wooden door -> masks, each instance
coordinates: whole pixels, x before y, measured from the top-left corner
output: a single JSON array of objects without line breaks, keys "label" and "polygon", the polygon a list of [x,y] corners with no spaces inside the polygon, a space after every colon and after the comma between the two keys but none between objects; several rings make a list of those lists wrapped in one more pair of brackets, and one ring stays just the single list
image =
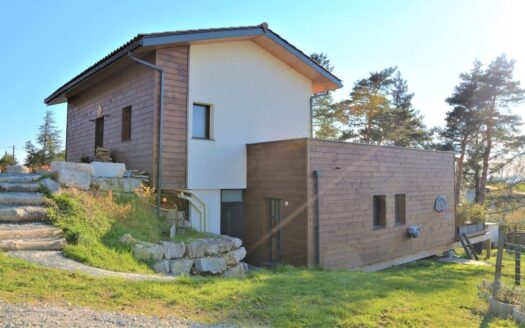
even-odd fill
[{"label": "wooden door", "polygon": [[272,198],[273,199],[268,199],[268,213],[270,237],[269,240],[269,247],[270,251],[269,258],[270,262],[274,264],[281,262],[281,219],[282,215],[281,208],[281,200]]}]

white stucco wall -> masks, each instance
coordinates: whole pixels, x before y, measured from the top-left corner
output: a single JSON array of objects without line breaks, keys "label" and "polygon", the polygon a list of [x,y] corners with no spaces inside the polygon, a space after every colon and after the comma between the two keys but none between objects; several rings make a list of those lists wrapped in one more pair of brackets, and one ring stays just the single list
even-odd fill
[{"label": "white stucco wall", "polygon": [[[221,190],[192,190],[198,198],[199,197],[207,206],[207,212],[208,222],[207,231],[218,234],[220,233],[220,229],[221,199]],[[192,208],[190,208],[190,220],[192,227],[196,230],[201,231],[200,218],[199,212]]]},{"label": "white stucco wall", "polygon": [[[188,189],[246,189],[246,144],[251,143],[275,140],[305,137],[309,136],[310,127],[309,98],[311,94],[311,81],[251,41],[243,41],[190,45],[188,120]],[[212,140],[192,140],[192,103],[203,103],[212,105]]]}]

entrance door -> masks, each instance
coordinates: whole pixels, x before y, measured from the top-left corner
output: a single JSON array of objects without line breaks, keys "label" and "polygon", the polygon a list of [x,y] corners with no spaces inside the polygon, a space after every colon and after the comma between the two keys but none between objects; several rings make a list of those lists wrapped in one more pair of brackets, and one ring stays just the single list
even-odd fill
[{"label": "entrance door", "polygon": [[268,199],[269,228],[270,233],[269,244],[270,251],[269,258],[271,263],[277,263],[281,262],[281,211],[281,199]]},{"label": "entrance door", "polygon": [[243,221],[244,217],[243,194],[243,190],[221,190],[221,234],[243,239]]},{"label": "entrance door", "polygon": [[95,152],[98,147],[103,147],[104,141],[104,117],[100,117],[95,120]]}]

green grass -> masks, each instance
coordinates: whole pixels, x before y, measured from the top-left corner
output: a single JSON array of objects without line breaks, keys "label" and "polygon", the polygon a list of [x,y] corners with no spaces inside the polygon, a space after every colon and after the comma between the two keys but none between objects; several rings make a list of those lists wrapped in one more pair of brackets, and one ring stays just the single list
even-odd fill
[{"label": "green grass", "polygon": [[247,278],[239,280],[222,278],[181,278],[171,282],[126,281],[115,278],[94,278],[81,274],[41,268],[23,261],[9,258],[0,253],[0,298],[12,302],[68,304],[90,307],[96,309],[164,316],[170,315],[209,323],[234,322],[243,325],[269,325],[280,327],[517,327],[514,322],[485,316],[487,304],[476,296],[476,287],[482,279],[488,279],[492,276],[493,268],[423,261],[374,273],[344,272],[332,272],[284,267],[272,272],[265,270],[249,274]]},{"label": "green grass", "polygon": [[[52,198],[56,205],[49,209],[49,216],[54,225],[63,229],[68,243],[64,251],[67,256],[92,266],[115,271],[145,273],[152,273],[151,269],[144,263],[134,259],[131,252],[131,246],[118,242],[122,235],[129,233],[136,239],[149,242],[155,242],[168,239],[168,228],[162,219],[156,216],[149,205],[142,197],[134,196],[118,196],[110,194],[103,194],[96,196],[84,192],[72,191],[66,191]],[[191,231],[176,237],[182,240],[187,241],[208,235],[197,232]]]}]

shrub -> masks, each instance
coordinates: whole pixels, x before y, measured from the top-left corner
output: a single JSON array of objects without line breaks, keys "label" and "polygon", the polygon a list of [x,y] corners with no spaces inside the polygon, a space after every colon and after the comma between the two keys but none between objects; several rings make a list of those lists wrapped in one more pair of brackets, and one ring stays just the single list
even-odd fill
[{"label": "shrub", "polygon": [[[494,298],[499,301],[507,304],[520,305],[524,305],[525,297],[525,289],[514,285],[510,286],[504,285],[506,284],[501,284],[497,294]],[[477,287],[477,293],[480,298],[487,301],[493,293],[493,288],[494,284],[484,279]]]},{"label": "shrub", "polygon": [[463,204],[459,206],[458,205],[457,214],[459,222],[472,223],[485,223],[488,217],[487,212],[484,206],[480,204]]}]

